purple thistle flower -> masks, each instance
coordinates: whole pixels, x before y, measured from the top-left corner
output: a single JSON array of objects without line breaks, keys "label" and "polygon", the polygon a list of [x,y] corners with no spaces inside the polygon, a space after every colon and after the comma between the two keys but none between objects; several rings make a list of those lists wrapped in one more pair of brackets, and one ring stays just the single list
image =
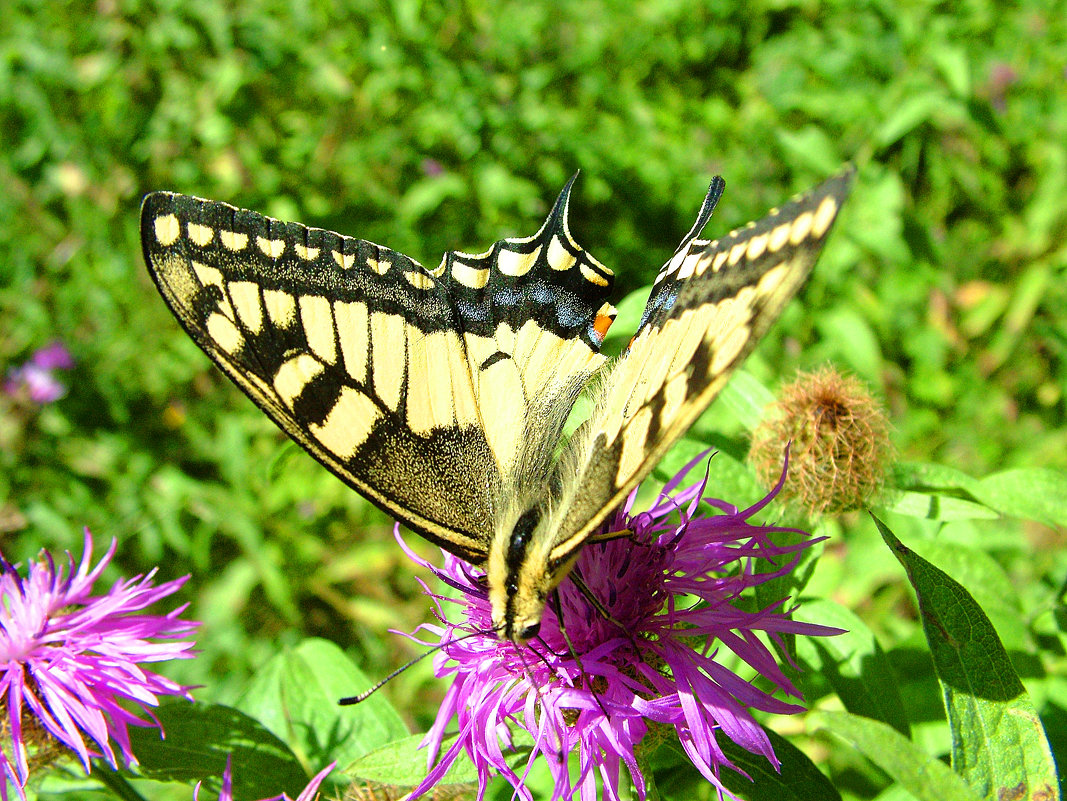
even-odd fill
[{"label": "purple thistle flower", "polygon": [[[115,743],[126,765],[138,762],[130,749],[128,725],[158,726],[158,721],[147,721],[122,706],[124,701],[144,711],[158,704],[158,695],[173,695],[190,698],[189,689],[145,668],[142,664],[192,657],[193,641],[185,639],[199,624],[180,619],[184,605],[165,615],[139,614],[142,610],[179,590],[188,576],[153,586],[155,572],[116,582],[105,595],[91,595],[92,587],[115,554],[115,540],[98,564],[91,568],[92,540],[86,528],[83,557],[77,568],[69,552],[67,567],[57,566],[49,553],[28,565],[26,578],[0,555],[0,702],[1,728],[6,736],[0,742],[0,766],[22,799],[32,763],[27,745],[36,745],[39,753],[58,743],[75,753],[88,773],[90,756],[102,756],[116,768]],[[7,782],[0,780],[0,798],[7,799]]]},{"label": "purple thistle flower", "polygon": [[[311,801],[316,798],[316,794],[321,783],[335,766],[337,762],[333,762],[313,777],[307,786],[294,801]],[[222,785],[218,801],[233,801],[232,788],[231,757],[227,757],[227,762],[222,778]],[[265,801],[293,801],[287,794],[283,794],[262,800]],[[202,784],[198,782],[194,790],[194,801],[199,801],[199,792]]]},{"label": "purple thistle flower", "polygon": [[5,394],[16,397],[25,392],[31,401],[38,404],[48,404],[61,398],[67,393],[67,387],[55,377],[54,371],[72,369],[74,365],[73,359],[66,347],[57,341],[36,351],[26,363],[9,371],[4,387]]},{"label": "purple thistle flower", "polygon": [[[648,512],[631,514],[636,490],[602,531],[632,530],[633,537],[585,546],[575,569],[614,620],[607,620],[569,580],[557,588],[568,635],[578,657],[569,649],[551,603],[545,612],[539,638],[522,647],[493,635],[490,603],[481,573],[446,553],[444,568],[434,568],[405,547],[411,557],[461,593],[459,600],[433,593],[442,625],[420,627],[436,635],[442,647],[435,659],[435,675],[453,677],[435,722],[422,744],[429,747],[428,776],[412,793],[415,798],[431,789],[464,751],[478,769],[480,801],[493,774],[500,773],[514,786],[517,798],[532,798],[523,782],[538,754],[544,754],[554,781],[553,799],[597,800],[597,775],[607,799],[619,799],[620,767],[625,766],[641,800],[648,791],[639,760],[641,742],[651,725],[673,727],[688,758],[721,796],[733,797],[718,778],[723,765],[745,775],[723,754],[717,738],[722,735],[780,767],[767,735],[749,713],[750,709],[788,715],[804,708],[775,698],[716,661],[719,648],[726,649],[785,694],[801,697],[759,634],[781,646],[780,634],[827,635],[842,633],[839,629],[793,621],[782,600],[755,612],[738,605],[742,591],[792,571],[811,538],[789,546],[775,545],[769,535],[797,530],[747,523],[777,495],[786,475],[765,499],[745,510],[703,496],[707,479],[676,492],[684,477],[706,454],[701,454],[668,483]],[[524,729],[535,741],[523,773],[516,773],[505,760],[512,745],[512,726]],[[459,735],[438,761],[447,725],[457,718]],[[463,621],[449,622],[444,610],[458,605]],[[702,499],[722,513],[708,518],[699,509]],[[572,776],[567,760],[572,753],[578,756],[577,776]],[[758,559],[777,567],[769,572],[755,573]]]},{"label": "purple thistle flower", "polygon": [[66,369],[72,369],[74,365],[73,358],[64,344],[58,341],[54,341],[48,345],[36,351],[31,357],[30,362],[43,370]]}]

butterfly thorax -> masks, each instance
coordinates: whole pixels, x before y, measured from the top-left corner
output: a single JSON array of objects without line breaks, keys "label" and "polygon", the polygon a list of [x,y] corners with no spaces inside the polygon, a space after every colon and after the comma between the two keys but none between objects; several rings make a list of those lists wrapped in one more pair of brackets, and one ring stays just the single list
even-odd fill
[{"label": "butterfly thorax", "polygon": [[551,555],[555,526],[547,505],[543,503],[535,505],[523,512],[509,529],[501,531],[491,544],[487,566],[487,576],[494,629],[503,638],[521,645],[537,635],[548,596],[571,570],[574,557],[558,565],[552,562]]}]

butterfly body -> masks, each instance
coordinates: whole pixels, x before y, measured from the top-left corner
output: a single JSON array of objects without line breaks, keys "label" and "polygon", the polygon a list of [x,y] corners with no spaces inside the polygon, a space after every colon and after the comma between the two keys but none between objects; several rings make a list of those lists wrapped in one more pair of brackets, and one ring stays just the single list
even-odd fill
[{"label": "butterfly body", "polygon": [[[572,178],[536,235],[502,240],[480,255],[450,251],[435,269],[373,243],[274,219],[217,202],[169,193],[151,193],[142,206],[141,230],[145,260],[161,294],[192,338],[282,429],[349,485],[428,540],[486,570],[495,628],[505,638],[521,643],[536,633],[546,599],[571,568],[582,546],[708,404],[807,276],[850,185],[849,170],[755,223],[712,242],[698,238],[723,189],[721,178],[713,181],[696,223],[658,277],[641,322],[624,354],[609,366],[599,347],[616,311],[608,301],[613,274],[573,241],[567,220]],[[593,413],[565,443],[560,437],[575,400],[593,384]]]}]

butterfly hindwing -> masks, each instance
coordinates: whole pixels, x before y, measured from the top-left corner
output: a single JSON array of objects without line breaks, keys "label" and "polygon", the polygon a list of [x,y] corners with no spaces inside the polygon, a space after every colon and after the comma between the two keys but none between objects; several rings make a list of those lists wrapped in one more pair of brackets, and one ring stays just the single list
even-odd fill
[{"label": "butterfly hindwing", "polygon": [[438,268],[429,270],[402,254],[365,241],[270,218],[224,204],[172,193],[149,194],[142,208],[142,243],[149,270],[169,306],[196,343],[287,433],[340,478],[423,536],[472,563],[483,563],[493,531],[494,507],[511,470],[530,461],[523,451],[551,452],[558,435],[553,423],[539,424],[538,403],[564,404],[602,363],[598,345],[613,311],[604,301],[612,275],[574,244],[565,225],[569,184],[545,225],[533,238],[500,241],[484,254],[448,253]]},{"label": "butterfly hindwing", "polygon": [[[725,383],[733,369],[748,355],[810,272],[850,187],[853,172],[850,168],[756,222],[712,242],[696,238],[710,214],[707,201],[693,230],[656,279],[643,319],[628,348],[605,378],[595,411],[572,442],[572,463],[578,465],[566,515],[556,535],[549,563],[565,563],[706,408]],[[714,182],[707,197],[717,196]]]}]

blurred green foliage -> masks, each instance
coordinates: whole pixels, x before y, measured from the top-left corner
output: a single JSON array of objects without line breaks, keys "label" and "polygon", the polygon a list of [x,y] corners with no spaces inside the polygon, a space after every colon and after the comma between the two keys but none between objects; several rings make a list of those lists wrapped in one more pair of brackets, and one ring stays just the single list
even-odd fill
[{"label": "blurred green foliage", "polygon": [[[213,699],[230,702],[280,645],[317,633],[357,652],[368,675],[381,675],[410,652],[410,643],[382,633],[390,625],[408,629],[427,617],[427,605],[389,535],[390,523],[301,453],[216,372],[170,317],[144,272],[136,230],[141,195],[160,188],[205,196],[377,241],[433,265],[445,249],[481,250],[499,237],[532,233],[569,175],[582,169],[570,222],[578,240],[618,273],[619,297],[647,283],[689,227],[711,174],[724,174],[728,190],[708,232],[718,236],[854,160],[859,181],[814,276],[749,366],[768,385],[830,359],[861,376],[887,400],[901,455],[914,462],[940,462],[976,476],[1011,467],[1067,468],[1067,203],[1067,105],[1064,101],[1067,11],[1061,1],[908,3],[789,0],[711,4],[688,0],[424,4],[413,0],[361,0],[333,3],[98,0],[95,4],[8,4],[0,31],[0,366],[15,366],[53,338],[67,343],[77,361],[67,398],[40,409],[0,398],[0,532],[5,558],[28,559],[42,547],[79,549],[81,525],[121,542],[117,563],[127,575],[159,565],[165,577],[193,572],[187,596],[205,627],[200,660],[178,667],[181,680],[208,685]],[[1065,568],[1061,527],[972,520],[946,526],[948,540],[996,555],[1030,622],[1050,609]],[[869,522],[851,520],[850,552],[830,554],[812,586],[858,609],[891,652],[917,634],[916,622],[899,616],[899,579]],[[412,723],[425,727],[438,691],[423,667],[406,674],[389,688]],[[900,536],[932,537],[940,523],[896,526]],[[855,774],[857,798],[875,780]]]}]

